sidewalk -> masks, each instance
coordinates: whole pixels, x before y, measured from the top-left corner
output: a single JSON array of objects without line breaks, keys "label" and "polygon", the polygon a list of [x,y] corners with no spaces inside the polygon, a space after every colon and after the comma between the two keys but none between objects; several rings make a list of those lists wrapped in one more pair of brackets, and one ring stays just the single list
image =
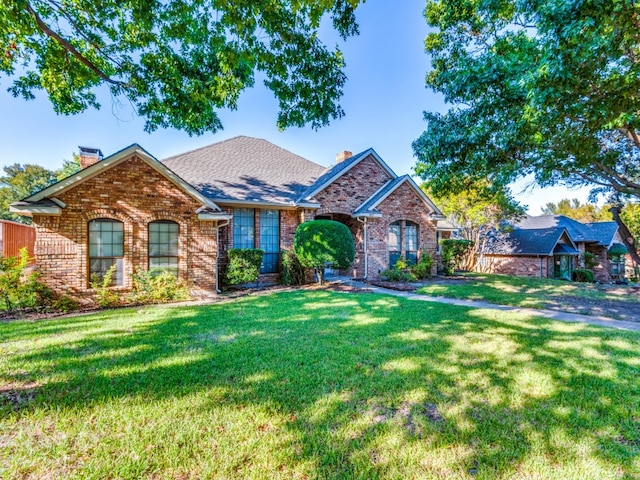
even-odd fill
[{"label": "sidewalk", "polygon": [[574,322],[632,331],[640,331],[640,322],[634,322],[619,320],[601,316],[594,316],[544,309],[538,309],[504,305],[494,304],[482,301],[457,299],[452,298],[428,296],[409,292],[398,291],[366,284],[360,281],[355,281],[346,277],[334,278],[342,282],[377,293],[391,295],[409,299],[433,302],[473,308],[490,309],[506,311],[566,322]]}]

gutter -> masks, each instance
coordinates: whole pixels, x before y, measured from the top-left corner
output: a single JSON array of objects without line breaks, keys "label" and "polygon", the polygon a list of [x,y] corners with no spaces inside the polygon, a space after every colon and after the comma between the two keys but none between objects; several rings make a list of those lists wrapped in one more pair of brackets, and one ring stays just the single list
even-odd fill
[{"label": "gutter", "polygon": [[222,227],[229,225],[230,220],[226,220],[226,222],[222,223],[218,222],[216,226],[216,247],[215,270],[215,287],[217,295],[223,293],[219,287],[219,261],[220,251],[219,232]]}]

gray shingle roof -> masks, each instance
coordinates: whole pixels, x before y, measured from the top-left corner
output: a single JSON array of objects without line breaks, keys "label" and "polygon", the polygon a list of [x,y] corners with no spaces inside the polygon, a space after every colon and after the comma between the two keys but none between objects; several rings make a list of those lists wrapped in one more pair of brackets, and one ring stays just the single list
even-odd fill
[{"label": "gray shingle roof", "polygon": [[403,175],[392,180],[388,182],[379,190],[371,197],[360,206],[354,213],[355,216],[362,215],[381,213],[379,211],[371,207],[377,204],[380,200],[385,198],[396,186],[404,181],[408,178],[408,175]]},{"label": "gray shingle roof", "polygon": [[292,153],[265,140],[243,136],[239,136],[230,139],[165,159],[161,162],[203,194],[216,202],[225,200],[290,205],[298,199],[306,188],[324,172],[326,168]]},{"label": "gray shingle roof", "polygon": [[516,224],[516,228],[528,229],[535,229],[557,227],[566,228],[573,241],[580,242],[594,242],[599,244],[608,246],[611,242],[618,228],[616,222],[601,222],[586,224],[577,221],[562,215],[545,215],[541,216],[525,216]]},{"label": "gray shingle roof", "polygon": [[488,249],[488,253],[506,255],[551,255],[566,229],[563,227],[548,227],[550,228],[527,229],[516,229],[504,237],[498,236],[490,238]]}]

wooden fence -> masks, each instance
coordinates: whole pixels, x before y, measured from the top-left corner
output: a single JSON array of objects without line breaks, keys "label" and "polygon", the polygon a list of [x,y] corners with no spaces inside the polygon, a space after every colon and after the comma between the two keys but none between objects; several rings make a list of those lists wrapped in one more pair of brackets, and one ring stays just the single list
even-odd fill
[{"label": "wooden fence", "polygon": [[21,248],[26,247],[30,258],[34,258],[34,249],[36,234],[35,228],[31,226],[18,223],[6,220],[0,220],[0,251],[3,257],[18,256]]}]

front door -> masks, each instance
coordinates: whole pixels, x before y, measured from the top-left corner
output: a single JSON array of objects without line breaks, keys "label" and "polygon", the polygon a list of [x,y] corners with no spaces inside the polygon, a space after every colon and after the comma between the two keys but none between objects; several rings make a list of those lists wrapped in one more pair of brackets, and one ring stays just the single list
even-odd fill
[{"label": "front door", "polygon": [[572,277],[572,257],[568,255],[555,255],[554,258],[554,278],[571,281]]}]

